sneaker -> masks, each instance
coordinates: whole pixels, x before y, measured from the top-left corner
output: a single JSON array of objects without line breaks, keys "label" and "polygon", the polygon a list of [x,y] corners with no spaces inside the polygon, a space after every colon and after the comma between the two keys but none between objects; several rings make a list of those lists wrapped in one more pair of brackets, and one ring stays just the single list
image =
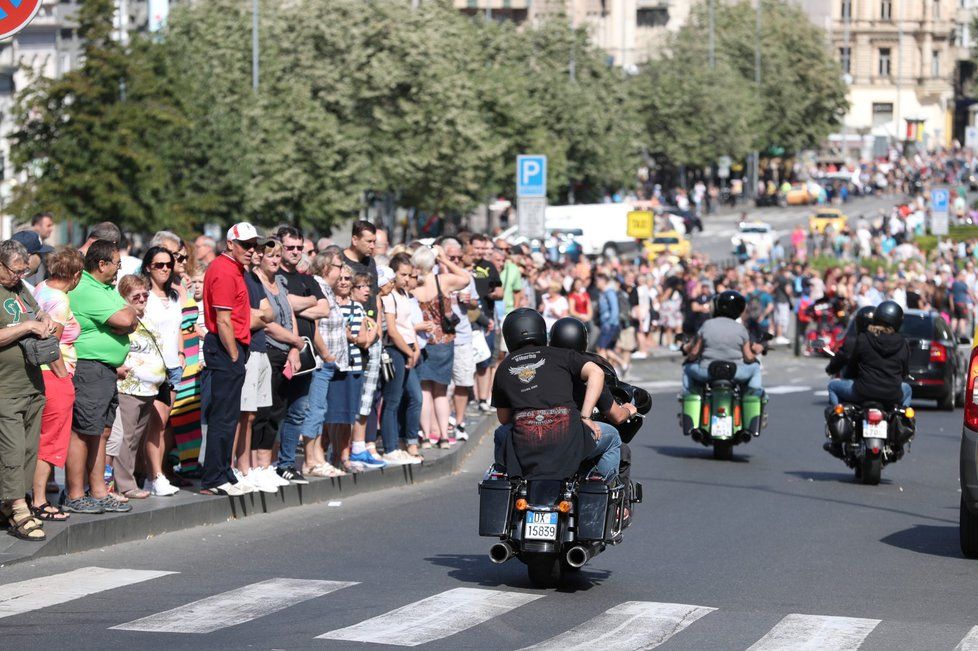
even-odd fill
[{"label": "sneaker", "polygon": [[420,455],[413,455],[404,450],[397,450],[392,454],[396,454],[403,464],[408,465],[416,465],[422,463],[423,459]]},{"label": "sneaker", "polygon": [[280,476],[275,469],[269,466],[267,467],[260,468],[261,473],[271,486],[284,487],[290,485],[290,482]]},{"label": "sneaker", "polygon": [[163,474],[159,474],[155,479],[148,480],[145,488],[150,491],[151,495],[156,496],[171,496],[179,492],[179,488],[173,486]]},{"label": "sneaker", "polygon": [[277,483],[273,483],[270,477],[258,468],[253,468],[245,475],[245,479],[258,491],[268,493],[277,493],[279,487]]},{"label": "sneaker", "polygon": [[208,489],[202,489],[207,490],[213,495],[234,496],[239,496],[244,494],[238,486],[229,482],[227,482],[219,486]]},{"label": "sneaker", "polygon": [[243,494],[246,494],[258,491],[257,487],[247,480],[243,474],[236,468],[234,468],[233,473],[237,481],[235,485],[241,490]]},{"label": "sneaker", "polygon": [[786,337],[780,336],[773,339],[772,343],[776,345],[787,345],[792,342]]},{"label": "sneaker", "polygon": [[294,467],[280,467],[276,469],[276,473],[283,479],[288,480],[290,483],[304,485],[309,484],[309,481]]},{"label": "sneaker", "polygon": [[479,405],[480,410],[485,413],[490,413],[495,411],[495,408],[491,405],[489,401],[482,401]]},{"label": "sneaker", "polygon": [[133,508],[131,504],[119,501],[110,495],[95,501],[102,507],[104,512],[109,513],[126,513],[132,511]]},{"label": "sneaker", "polygon": [[386,463],[393,466],[402,465],[407,465],[412,463],[405,458],[405,456],[410,456],[400,450],[397,450],[393,452],[384,454],[383,458]]},{"label": "sneaker", "polygon": [[382,460],[378,460],[366,450],[362,452],[351,454],[350,459],[353,462],[361,463],[368,467],[373,467],[380,468],[384,467],[388,464]]},{"label": "sneaker", "polygon": [[632,354],[632,359],[635,360],[643,360],[648,358],[648,354],[640,351]]},{"label": "sneaker", "polygon": [[89,496],[85,496],[74,500],[67,499],[66,495],[63,492],[60,505],[65,512],[84,514],[101,514],[105,513],[105,509],[100,500],[97,500]]},{"label": "sneaker", "polygon": [[469,440],[469,436],[466,431],[466,427],[464,422],[458,424],[455,429],[455,434],[456,440],[461,441],[465,441]]}]

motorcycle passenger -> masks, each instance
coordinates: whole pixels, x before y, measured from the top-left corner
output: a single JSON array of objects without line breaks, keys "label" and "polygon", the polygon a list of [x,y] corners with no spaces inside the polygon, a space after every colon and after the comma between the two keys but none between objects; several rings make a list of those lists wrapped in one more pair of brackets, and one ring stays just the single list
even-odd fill
[{"label": "motorcycle passenger", "polygon": [[[509,475],[533,479],[562,480],[575,475],[584,460],[596,460],[594,472],[606,481],[613,480],[619,469],[621,439],[617,432],[603,432],[599,424],[590,418],[602,393],[605,376],[601,368],[576,351],[548,347],[545,321],[539,313],[529,308],[519,308],[506,317],[502,329],[509,354],[499,365],[493,383],[492,398],[501,427],[497,429],[495,439],[500,442],[497,464],[504,466]],[[584,399],[579,405],[574,399],[574,378],[586,384]]]},{"label": "motorcycle passenger", "polygon": [[[841,347],[829,361],[825,370],[828,375],[833,376],[841,374],[842,381],[851,382],[855,375],[855,369],[850,366],[850,361],[854,352],[858,335],[864,333],[872,323],[876,308],[872,306],[866,306],[859,309],[854,315],[855,325],[854,332],[847,335]],[[833,380],[830,383],[841,380]],[[831,395],[831,385],[829,390]]]},{"label": "motorcycle passenger", "polygon": [[[619,404],[615,400],[606,382],[597,403],[597,410],[605,420],[596,422],[602,431],[602,438],[606,436],[621,436],[616,427],[627,421],[638,413],[636,406],[630,403]],[[572,350],[586,356],[588,333],[586,325],[581,321],[573,317],[565,317],[556,321],[550,329],[549,343],[550,347]],[[621,463],[619,473],[624,481],[628,481],[628,470],[630,466],[630,449],[623,441],[620,446]],[[586,386],[579,378],[574,378],[574,400],[582,406],[586,391]]]},{"label": "motorcycle passenger", "polygon": [[688,361],[684,365],[683,388],[688,394],[694,385],[703,385],[709,380],[708,367],[712,361],[725,361],[737,364],[734,382],[747,385],[747,392],[754,395],[763,395],[762,373],[758,357],[764,350],[763,344],[753,343],[745,326],[738,321],[746,307],[745,297],[738,292],[730,290],[719,293],[714,301],[714,316],[703,324],[694,340],[682,347]]},{"label": "motorcycle passenger", "polygon": [[849,363],[855,373],[854,380],[835,380],[829,383],[829,397],[832,405],[843,403],[860,403],[867,400],[877,401],[886,404],[899,404],[904,407],[909,406],[911,398],[910,386],[903,381],[909,374],[910,349],[904,337],[898,332],[903,322],[903,310],[895,301],[886,300],[876,307],[872,323],[865,332],[858,335]]}]

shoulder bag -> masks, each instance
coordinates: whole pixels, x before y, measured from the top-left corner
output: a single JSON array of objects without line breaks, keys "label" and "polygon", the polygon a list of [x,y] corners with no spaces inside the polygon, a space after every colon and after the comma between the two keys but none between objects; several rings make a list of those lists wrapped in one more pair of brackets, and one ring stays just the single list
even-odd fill
[{"label": "shoulder bag", "polygon": [[[50,364],[60,358],[60,343],[58,339],[52,336],[41,338],[34,335],[30,335],[17,341],[24,354],[25,361],[32,366],[38,366]],[[32,304],[33,298],[29,301],[22,299],[18,296],[23,309],[23,314],[31,320],[37,320],[37,314]]]},{"label": "shoulder bag", "polygon": [[444,299],[437,274],[434,274],[436,285],[437,295],[439,302],[439,312],[441,316],[441,327],[444,334],[449,335],[455,334],[456,330],[456,326],[460,323],[460,317],[451,310],[451,306],[449,303],[449,313],[445,315],[445,304]]}]

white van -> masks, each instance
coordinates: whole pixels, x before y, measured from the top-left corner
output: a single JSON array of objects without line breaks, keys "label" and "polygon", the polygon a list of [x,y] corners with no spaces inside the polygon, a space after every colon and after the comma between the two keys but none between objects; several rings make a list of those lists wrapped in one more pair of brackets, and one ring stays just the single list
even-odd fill
[{"label": "white van", "polygon": [[583,204],[559,206],[549,206],[546,210],[545,217],[548,231],[557,230],[579,230],[582,234],[575,239],[581,244],[584,255],[595,256],[603,254],[607,257],[636,250],[637,242],[627,236],[627,214],[633,209],[631,205],[624,203],[603,203],[601,204]]}]

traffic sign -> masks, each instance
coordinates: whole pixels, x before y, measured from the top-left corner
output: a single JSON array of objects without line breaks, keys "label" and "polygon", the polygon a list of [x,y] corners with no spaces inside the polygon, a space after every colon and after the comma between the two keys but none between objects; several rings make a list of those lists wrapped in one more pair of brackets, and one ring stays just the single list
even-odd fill
[{"label": "traffic sign", "polygon": [[638,239],[644,239],[651,238],[653,234],[653,213],[650,211],[630,211],[627,215],[627,233],[628,237]]},{"label": "traffic sign", "polygon": [[974,149],[978,148],[978,126],[967,126],[965,129],[965,146],[968,148]]},{"label": "traffic sign", "polygon": [[546,235],[546,229],[545,216],[547,204],[547,197],[518,197],[517,202],[518,234],[531,240],[532,238],[543,239]]},{"label": "traffic sign", "polygon": [[935,189],[931,191],[931,233],[934,235],[947,235],[949,226],[949,189]]},{"label": "traffic sign", "polygon": [[730,156],[720,156],[717,161],[717,176],[722,179],[729,179],[731,166],[733,162]]},{"label": "traffic sign", "polygon": [[41,6],[43,0],[0,0],[0,40],[7,39],[21,30],[35,17]]},{"label": "traffic sign", "polygon": [[517,190],[517,197],[547,197],[547,157],[543,155],[518,155],[517,160],[517,178],[516,182]]}]

